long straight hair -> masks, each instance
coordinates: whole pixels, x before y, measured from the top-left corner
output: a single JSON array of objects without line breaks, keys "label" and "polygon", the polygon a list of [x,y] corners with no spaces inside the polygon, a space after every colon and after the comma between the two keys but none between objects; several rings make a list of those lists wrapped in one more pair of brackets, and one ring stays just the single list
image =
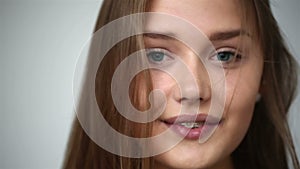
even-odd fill
[{"label": "long straight hair", "polygon": [[287,114],[295,95],[298,79],[297,81],[298,64],[288,50],[284,41],[277,23],[271,11],[269,0],[242,0],[241,4],[243,12],[243,27],[249,26],[249,19],[250,21],[250,29],[255,32],[258,41],[261,47],[264,58],[264,67],[260,93],[262,96],[260,101],[255,105],[254,116],[247,134],[240,145],[233,154],[233,158],[236,168],[241,169],[246,169],[257,168],[261,169],[278,168],[287,169],[288,167],[287,158],[288,160],[287,151],[290,155],[294,169],[299,169],[299,164],[287,120]]},{"label": "long straight hair", "polygon": [[[232,154],[233,163],[236,169],[288,169],[287,158],[289,153],[295,169],[299,169],[299,162],[296,155],[294,146],[287,121],[287,113],[294,97],[297,84],[297,64],[287,49],[277,24],[272,14],[268,0],[240,0],[242,15],[242,27],[254,32],[261,47],[264,58],[264,69],[262,78],[261,91],[262,99],[256,104],[253,118],[248,131],[242,142]],[[124,58],[133,52],[142,49],[142,36],[135,36],[125,40],[113,47],[104,59],[99,67],[95,81],[96,85],[95,91],[99,107],[105,118],[113,128],[120,132],[130,136],[139,137],[147,137],[151,136],[152,124],[139,124],[131,122],[120,115],[114,106],[111,96],[110,89],[112,76],[115,69]],[[154,168],[154,161],[152,157],[146,158],[127,158],[118,156],[106,151],[93,142],[84,131],[76,118],[75,118],[63,166],[64,169],[150,169]],[[150,6],[150,1],[144,0],[132,0],[128,1],[110,0],[104,0],[98,18],[94,31],[96,31],[108,23],[123,16],[129,15],[135,13],[147,12]],[[137,76],[132,82],[130,88],[130,96],[131,100],[136,107],[140,109],[148,109],[147,98],[152,87],[149,72],[145,71]]]}]

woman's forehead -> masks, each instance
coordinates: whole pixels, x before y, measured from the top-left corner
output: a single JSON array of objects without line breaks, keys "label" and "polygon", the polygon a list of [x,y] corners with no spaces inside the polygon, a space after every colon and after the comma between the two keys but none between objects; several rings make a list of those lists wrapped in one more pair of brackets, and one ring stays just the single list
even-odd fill
[{"label": "woman's forehead", "polygon": [[[223,32],[229,30],[237,30],[241,29],[241,19],[240,8],[239,3],[235,0],[186,0],[182,1],[166,0],[152,0],[151,3],[150,12],[155,12],[164,13],[176,16],[184,19],[194,25],[204,33],[208,36],[216,32]],[[152,23],[155,22],[153,19]]]}]

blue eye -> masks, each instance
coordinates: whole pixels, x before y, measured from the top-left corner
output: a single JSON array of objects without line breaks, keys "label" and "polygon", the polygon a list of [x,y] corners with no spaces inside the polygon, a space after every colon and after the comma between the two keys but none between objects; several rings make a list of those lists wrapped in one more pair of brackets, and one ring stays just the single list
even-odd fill
[{"label": "blue eye", "polygon": [[160,48],[151,48],[146,50],[146,54],[148,58],[149,63],[153,65],[158,65],[163,66],[169,63],[175,59],[171,56],[173,54],[168,51],[164,49]]},{"label": "blue eye", "polygon": [[240,63],[241,59],[243,59],[242,55],[238,53],[237,53],[236,49],[232,48],[224,48],[217,50],[210,58],[213,64],[219,65],[221,63],[223,68],[233,68],[239,65],[236,63]]},{"label": "blue eye", "polygon": [[148,58],[151,59],[151,60],[156,62],[160,62],[164,59],[165,55],[163,52],[162,52],[152,51],[154,52],[149,52],[148,54]]},{"label": "blue eye", "polygon": [[232,52],[224,51],[226,52],[220,52],[217,54],[217,58],[218,60],[223,62],[227,62],[234,58],[235,56],[236,55]]}]

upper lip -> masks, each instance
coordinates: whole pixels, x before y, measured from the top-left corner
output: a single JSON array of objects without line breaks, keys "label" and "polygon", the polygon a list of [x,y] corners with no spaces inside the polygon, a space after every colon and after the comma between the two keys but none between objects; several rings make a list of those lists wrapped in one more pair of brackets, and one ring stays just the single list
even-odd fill
[{"label": "upper lip", "polygon": [[168,124],[177,124],[189,122],[205,122],[207,124],[218,124],[221,120],[221,118],[218,118],[210,115],[204,114],[189,115],[183,114],[185,115],[181,115],[173,117],[166,119],[160,121],[162,121]]}]

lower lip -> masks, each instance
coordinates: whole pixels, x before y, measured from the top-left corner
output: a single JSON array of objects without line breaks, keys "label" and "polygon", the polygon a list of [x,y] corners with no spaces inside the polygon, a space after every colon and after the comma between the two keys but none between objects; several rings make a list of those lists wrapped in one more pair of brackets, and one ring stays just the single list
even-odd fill
[{"label": "lower lip", "polygon": [[202,132],[209,132],[212,128],[216,126],[218,124],[214,125],[206,125],[208,124],[201,126],[203,127],[193,128],[193,129],[185,127],[181,125],[175,124],[169,124],[165,123],[168,127],[177,134],[185,138],[186,139],[194,140],[198,140],[200,137]]}]

